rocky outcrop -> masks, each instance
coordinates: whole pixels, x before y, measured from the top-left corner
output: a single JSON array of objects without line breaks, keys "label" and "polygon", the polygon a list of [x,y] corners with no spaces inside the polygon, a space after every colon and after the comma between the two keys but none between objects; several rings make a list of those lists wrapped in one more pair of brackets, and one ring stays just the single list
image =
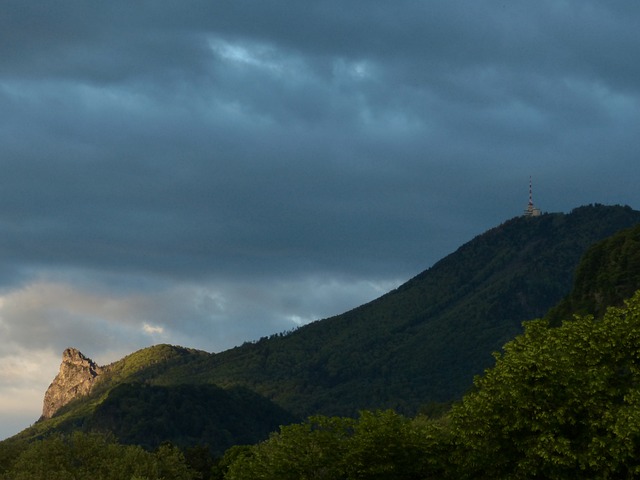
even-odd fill
[{"label": "rocky outcrop", "polygon": [[42,417],[43,419],[50,418],[62,407],[71,401],[79,397],[89,394],[102,373],[104,369],[96,364],[90,359],[86,357],[79,351],[73,348],[68,348],[63,352],[62,361],[59,372],[45,393]]}]

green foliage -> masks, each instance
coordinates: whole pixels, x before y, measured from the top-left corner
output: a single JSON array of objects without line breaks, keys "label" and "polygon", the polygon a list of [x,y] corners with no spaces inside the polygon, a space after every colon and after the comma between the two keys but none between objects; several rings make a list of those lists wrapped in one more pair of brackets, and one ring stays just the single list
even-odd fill
[{"label": "green foliage", "polygon": [[198,473],[200,480],[210,480],[216,478],[214,475],[218,466],[211,454],[210,449],[208,445],[194,445],[196,446],[191,446],[184,449],[184,455],[187,465],[194,471]]},{"label": "green foliage", "polygon": [[229,480],[270,479],[294,480],[303,479],[360,479],[403,480],[437,478],[443,473],[444,459],[443,448],[446,444],[442,430],[437,424],[424,419],[410,420],[391,411],[363,412],[358,419],[318,416],[312,417],[305,423],[283,427],[279,433],[272,435],[270,439],[239,454],[235,453],[234,460],[229,466],[225,478]]},{"label": "green foliage", "polygon": [[562,319],[569,318],[571,314],[585,314],[590,313],[600,318],[608,306],[622,306],[625,299],[629,298],[636,290],[640,289],[640,225],[620,232],[590,247],[583,257],[577,269],[573,291],[545,316],[553,326],[559,324]]},{"label": "green foliage", "polygon": [[284,427],[267,441],[254,447],[249,453],[241,456],[230,466],[226,478],[231,480],[265,478],[288,480],[309,478],[324,479],[337,479],[341,477],[341,460],[346,450],[346,439],[350,436],[354,420],[347,418],[312,417],[308,422]]},{"label": "green foliage", "polygon": [[423,417],[410,420],[391,411],[381,412],[370,412],[364,411],[361,415],[356,424],[346,453],[342,461],[348,479],[389,480],[440,478],[446,469],[446,453],[448,449],[447,438],[444,430],[438,422],[432,422]]},{"label": "green foliage", "polygon": [[0,442],[0,479],[3,478],[3,474],[12,469],[15,462],[21,454],[28,446],[27,442],[16,440],[6,441]]},{"label": "green foliage", "polygon": [[107,366],[99,382],[97,391],[101,392],[121,383],[141,382],[156,378],[162,375],[169,375],[172,384],[180,383],[180,378],[170,376],[167,372],[186,364],[193,365],[197,360],[209,357],[208,353],[198,350],[165,344],[160,344],[137,351]]},{"label": "green foliage", "polygon": [[226,451],[222,457],[220,457],[211,470],[211,480],[223,480],[226,476],[229,470],[230,466],[240,459],[243,459],[250,456],[251,452],[254,447],[250,445],[235,445]]},{"label": "green foliage", "polygon": [[156,448],[164,442],[169,441],[183,448],[198,445],[207,445],[211,453],[220,455],[231,446],[238,443],[254,443],[266,438],[270,432],[275,431],[280,425],[293,422],[295,418],[263,397],[243,388],[225,390],[214,385],[179,385],[171,387],[140,384],[122,384],[112,390],[81,428],[87,430],[110,431],[123,443],[140,445],[148,449]]},{"label": "green foliage", "polygon": [[468,478],[545,478],[549,479],[584,478],[636,478],[640,473],[640,313],[640,292],[623,308],[610,308],[601,321],[588,316],[569,321],[557,328],[549,328],[545,321],[528,322],[524,334],[504,346],[504,355],[496,355],[496,366],[475,381],[477,390],[466,396],[461,404],[454,407],[451,417],[459,447],[459,460]]},{"label": "green foliage", "polygon": [[0,477],[9,480],[123,480],[136,479],[157,480],[164,479],[189,480],[197,478],[194,472],[189,470],[180,451],[170,446],[163,446],[152,454],[137,446],[123,446],[116,443],[111,439],[102,435],[77,432],[69,436],[56,435],[31,443],[16,459],[11,468]]}]

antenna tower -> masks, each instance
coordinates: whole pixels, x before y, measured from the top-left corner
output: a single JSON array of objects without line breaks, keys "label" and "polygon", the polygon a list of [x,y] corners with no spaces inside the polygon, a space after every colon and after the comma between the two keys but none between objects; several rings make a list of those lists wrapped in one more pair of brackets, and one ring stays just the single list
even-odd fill
[{"label": "antenna tower", "polygon": [[529,180],[529,198],[528,205],[524,212],[524,216],[530,217],[535,216],[539,216],[541,215],[541,211],[537,208],[534,205],[532,195],[532,179],[530,175]]}]

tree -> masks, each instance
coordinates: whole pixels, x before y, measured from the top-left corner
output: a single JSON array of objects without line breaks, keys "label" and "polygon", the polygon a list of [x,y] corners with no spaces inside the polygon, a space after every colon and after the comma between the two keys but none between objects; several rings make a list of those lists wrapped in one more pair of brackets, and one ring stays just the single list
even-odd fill
[{"label": "tree", "polygon": [[385,411],[363,411],[355,425],[345,455],[341,460],[349,480],[404,480],[434,478],[442,478],[446,467],[446,456],[447,443],[441,423],[430,421],[423,416],[412,420],[390,410]]},{"label": "tree", "polygon": [[281,427],[280,432],[271,435],[269,439],[251,448],[248,452],[241,455],[229,466],[225,479],[232,480],[247,480],[256,478],[289,480],[314,479],[338,480],[345,477],[341,460],[345,455],[347,443],[355,421],[348,418],[316,416],[310,418],[307,422]]},{"label": "tree", "polygon": [[434,478],[442,478],[444,461],[443,448],[446,444],[441,426],[422,417],[411,420],[390,410],[373,412],[363,411],[358,419],[315,416],[304,423],[282,427],[279,433],[272,435],[270,439],[249,449],[235,450],[229,455],[233,457],[225,478],[229,480],[270,479],[307,479],[356,480],[365,479],[404,480]]},{"label": "tree", "polygon": [[116,480],[136,478],[150,480],[168,478],[182,480],[190,480],[196,478],[195,473],[189,470],[181,453],[175,448],[168,446],[161,447],[154,453],[150,453],[137,446],[126,446],[115,443],[110,437],[95,433],[88,434],[75,432],[68,436],[56,435],[31,443],[18,457],[12,467],[2,478],[14,480],[66,480],[70,479],[83,480]]},{"label": "tree", "polygon": [[476,389],[453,408],[451,415],[462,478],[635,478],[640,471],[640,293],[627,302],[625,308],[610,308],[601,321],[589,316],[577,317],[557,328],[549,328],[545,321],[539,320],[526,323],[524,334],[505,345],[503,355],[496,354],[496,365],[475,381]]}]

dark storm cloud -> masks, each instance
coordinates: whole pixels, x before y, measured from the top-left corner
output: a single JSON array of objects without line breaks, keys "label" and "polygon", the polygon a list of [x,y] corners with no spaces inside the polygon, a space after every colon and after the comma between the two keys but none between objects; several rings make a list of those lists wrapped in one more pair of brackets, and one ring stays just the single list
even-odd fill
[{"label": "dark storm cloud", "polygon": [[[245,263],[261,269],[285,268],[286,263],[315,267],[327,266],[339,245],[358,269],[359,251],[365,260],[397,243],[397,231],[420,232],[408,211],[439,203],[442,183],[464,184],[470,174],[490,183],[495,163],[506,155],[532,162],[579,162],[566,155],[582,142],[599,145],[619,127],[625,104],[635,99],[637,36],[633,28],[634,5],[622,4],[612,11],[599,3],[458,5],[443,3],[403,2],[391,11],[383,3],[351,4],[324,2],[311,7],[293,2],[194,4],[189,9],[175,2],[144,9],[122,1],[96,6],[80,2],[60,5],[15,3],[5,16],[6,78],[2,97],[9,168],[6,191],[23,198],[19,207],[6,207],[7,214],[32,219],[14,230],[25,256],[35,255],[24,233],[41,242],[43,230],[51,236],[46,256],[55,263],[71,249],[71,261],[167,270],[237,270]],[[403,253],[418,261],[417,243]]]},{"label": "dark storm cloud", "polygon": [[[0,299],[0,411],[17,412],[8,384],[36,402],[54,373],[44,368],[28,382],[15,373],[56,364],[61,349],[73,345],[104,362],[151,343],[167,341],[214,351],[338,313],[371,299],[414,275],[477,234],[521,212],[526,205],[529,174],[534,176],[535,201],[544,211],[564,211],[592,202],[640,205],[637,190],[640,69],[640,4],[635,1],[448,2],[355,0],[351,1],[88,2],[4,1],[0,13]],[[33,360],[17,368],[14,360],[28,350]]]}]

